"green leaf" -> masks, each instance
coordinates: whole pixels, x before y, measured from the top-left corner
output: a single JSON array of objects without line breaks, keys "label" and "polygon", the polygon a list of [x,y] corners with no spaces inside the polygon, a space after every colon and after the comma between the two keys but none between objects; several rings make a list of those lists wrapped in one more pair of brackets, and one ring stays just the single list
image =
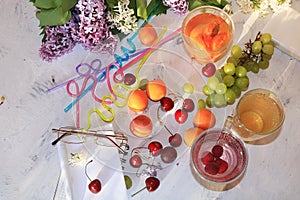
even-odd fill
[{"label": "green leaf", "polygon": [[213,6],[221,8],[224,8],[229,2],[225,0],[188,0],[189,4],[189,10],[192,10],[200,6]]},{"label": "green leaf", "polygon": [[62,0],[62,11],[65,12],[69,11],[71,9],[77,4],[78,0]]},{"label": "green leaf", "polygon": [[42,10],[37,12],[36,15],[37,17],[40,21],[40,25],[41,27],[46,26],[53,26],[62,25],[66,23],[70,20],[71,16],[71,12],[70,11],[66,12],[62,12],[62,8],[60,7],[57,8],[48,10]]},{"label": "green leaf", "polygon": [[147,20],[148,16],[147,15],[147,0],[136,0],[137,13],[137,17],[139,17],[145,20]]},{"label": "green leaf", "polygon": [[57,1],[55,0],[35,0],[34,5],[36,7],[42,9],[50,9],[55,8],[59,5],[57,5]]},{"label": "green leaf", "polygon": [[167,10],[170,8],[164,5],[163,4],[161,0],[151,0],[147,7],[147,12],[149,16],[150,14],[155,15],[166,14]]},{"label": "green leaf", "polygon": [[117,0],[106,0],[105,2],[106,6],[110,9],[113,9],[114,6],[117,6],[118,2]]}]

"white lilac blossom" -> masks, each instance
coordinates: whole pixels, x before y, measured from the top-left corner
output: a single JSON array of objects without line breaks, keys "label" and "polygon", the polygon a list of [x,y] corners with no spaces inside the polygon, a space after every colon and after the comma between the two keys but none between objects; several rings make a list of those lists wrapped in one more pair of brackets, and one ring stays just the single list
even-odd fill
[{"label": "white lilac blossom", "polygon": [[237,0],[236,2],[240,7],[242,12],[249,14],[255,12],[259,13],[260,16],[263,17],[267,15],[271,12],[276,12],[282,8],[287,7],[291,5],[291,0]]},{"label": "white lilac blossom", "polygon": [[86,161],[86,156],[81,152],[77,152],[75,153],[70,153],[70,158],[68,160],[68,165],[73,166],[77,165],[80,166],[84,165],[84,164]]},{"label": "white lilac blossom", "polygon": [[163,4],[166,6],[170,7],[170,10],[177,14],[182,15],[183,15],[188,11],[188,7],[189,5],[187,1],[188,0],[163,0]]},{"label": "white lilac blossom", "polygon": [[107,22],[107,15],[105,11],[106,7],[103,0],[79,0],[76,7],[80,12],[79,16],[79,42],[81,42],[84,48],[89,50],[92,52],[104,53],[108,53],[113,54],[116,48],[118,39],[113,35],[109,29]]},{"label": "white lilac blossom", "polygon": [[137,29],[138,27],[137,19],[135,15],[134,10],[128,7],[130,2],[129,0],[123,0],[119,1],[117,6],[115,6],[112,12],[108,12],[108,20],[113,28],[115,27],[116,28],[120,31],[125,34],[129,34],[132,31]]}]

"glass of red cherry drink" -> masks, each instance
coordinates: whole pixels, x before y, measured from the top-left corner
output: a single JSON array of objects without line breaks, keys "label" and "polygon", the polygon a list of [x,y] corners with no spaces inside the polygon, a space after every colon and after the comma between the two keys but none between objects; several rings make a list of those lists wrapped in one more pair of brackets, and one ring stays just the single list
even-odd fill
[{"label": "glass of red cherry drink", "polygon": [[182,24],[182,32],[183,42],[186,50],[192,58],[196,60],[199,64],[204,64],[217,61],[224,57],[228,51],[232,43],[234,31],[234,24],[230,16],[223,10],[216,7],[210,6],[201,6],[196,8],[187,14]]},{"label": "glass of red cherry drink", "polygon": [[193,144],[191,148],[191,157],[190,164],[192,172],[197,181],[208,189],[218,191],[222,191],[227,190],[232,188],[239,183],[243,176],[246,170],[248,161],[248,154],[243,141],[239,136],[233,135],[231,131],[226,129],[216,129],[209,129],[200,134]]}]

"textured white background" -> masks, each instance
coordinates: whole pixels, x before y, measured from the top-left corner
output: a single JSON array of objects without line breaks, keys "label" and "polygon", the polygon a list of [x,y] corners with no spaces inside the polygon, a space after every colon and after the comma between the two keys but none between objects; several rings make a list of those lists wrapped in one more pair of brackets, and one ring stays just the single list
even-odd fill
[{"label": "textured white background", "polygon": [[[89,54],[80,47],[76,46],[73,52],[51,63],[46,63],[40,60],[38,53],[41,40],[37,21],[34,13],[35,9],[30,2],[13,0],[7,1],[2,0],[0,4],[0,39],[0,96],[6,96],[4,104],[0,106],[0,146],[1,150],[0,163],[0,199],[7,200],[28,200],[53,199],[60,172],[60,165],[56,147],[51,146],[51,141],[55,138],[50,129],[75,124],[71,113],[64,113],[63,108],[68,104],[70,99],[62,89],[46,95],[44,91],[54,85],[51,79],[52,74],[58,84],[74,75],[74,66],[86,58]],[[145,192],[138,195],[135,199],[263,199],[296,199],[299,195],[300,175],[299,171],[300,155],[299,147],[300,143],[299,127],[300,115],[300,86],[299,82],[300,62],[292,58],[276,49],[269,69],[254,76],[250,76],[251,88],[260,87],[271,89],[279,94],[285,106],[286,112],[286,119],[281,134],[272,142],[265,145],[248,145],[250,159],[246,175],[238,186],[226,192],[213,192],[204,188],[195,181],[189,169],[189,151],[181,160],[179,165],[170,169],[168,175],[162,182],[158,191],[151,193]],[[258,30],[262,29],[266,20],[256,21],[253,26],[251,17],[248,21],[248,16],[239,15],[235,20],[237,27],[247,30],[246,35],[241,41],[254,37]],[[59,185],[56,199],[64,199],[63,178]],[[179,26],[179,21],[171,19],[170,26]],[[170,19],[162,16],[162,20],[158,20],[162,25]],[[300,11],[299,1],[295,1],[294,5]],[[237,29],[237,34],[241,34],[241,29]],[[292,27],[286,31],[294,31]]]}]

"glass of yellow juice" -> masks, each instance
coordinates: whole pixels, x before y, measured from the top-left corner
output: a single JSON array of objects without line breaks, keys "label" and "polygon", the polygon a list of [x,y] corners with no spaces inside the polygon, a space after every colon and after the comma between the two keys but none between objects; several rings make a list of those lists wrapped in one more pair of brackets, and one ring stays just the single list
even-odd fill
[{"label": "glass of yellow juice", "polygon": [[188,13],[184,20],[182,24],[182,32],[183,42],[186,50],[193,60],[194,58],[198,63],[202,64],[206,64],[210,62],[215,62],[219,60],[224,57],[230,48],[233,39],[234,29],[234,24],[231,17],[223,10],[216,7],[210,6],[202,6],[195,9]]},{"label": "glass of yellow juice", "polygon": [[261,88],[248,91],[248,92],[243,95],[237,104],[232,116],[228,116],[226,124],[224,125],[230,128],[238,134],[244,141],[248,142],[260,140],[268,136],[269,136],[279,132],[282,126],[285,118],[285,113],[283,105],[278,96],[274,93],[266,89],[259,89]]}]

